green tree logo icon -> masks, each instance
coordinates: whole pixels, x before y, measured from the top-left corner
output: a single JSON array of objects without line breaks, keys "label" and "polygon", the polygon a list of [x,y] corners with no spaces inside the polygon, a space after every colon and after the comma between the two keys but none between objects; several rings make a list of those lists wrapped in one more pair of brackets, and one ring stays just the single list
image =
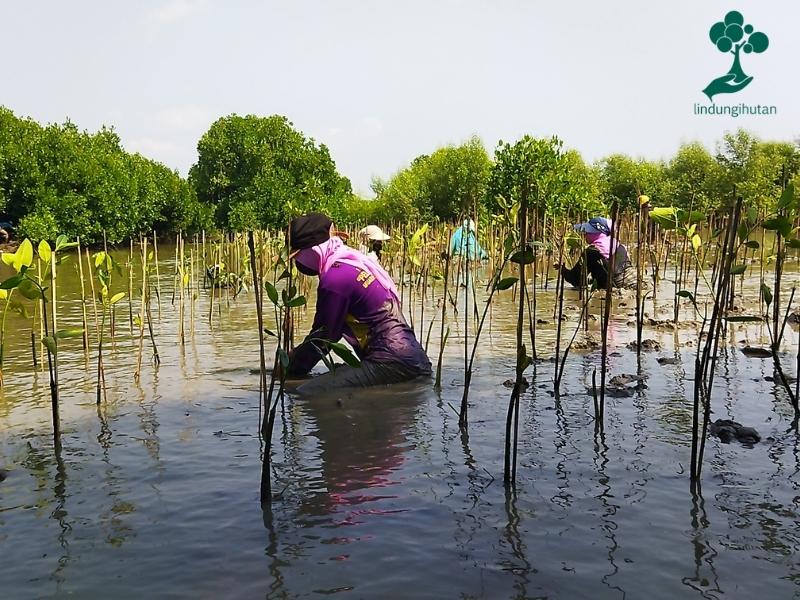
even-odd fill
[{"label": "green tree logo icon", "polygon": [[728,73],[711,81],[703,91],[711,101],[714,95],[724,93],[734,93],[740,91],[752,81],[753,77],[743,71],[740,60],[740,54],[743,50],[744,54],[762,53],[769,47],[769,39],[765,33],[754,31],[752,24],[745,24],[743,15],[737,11],[730,11],[725,15],[724,20],[716,23],[710,28],[709,35],[710,39],[720,52],[734,54],[733,63]]}]

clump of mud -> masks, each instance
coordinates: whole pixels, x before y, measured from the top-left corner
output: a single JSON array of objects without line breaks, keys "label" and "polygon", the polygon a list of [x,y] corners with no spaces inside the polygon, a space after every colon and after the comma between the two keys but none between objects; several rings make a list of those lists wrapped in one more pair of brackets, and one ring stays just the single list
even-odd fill
[{"label": "clump of mud", "polygon": [[[605,390],[606,396],[623,398],[633,396],[636,392],[647,388],[646,382],[646,376],[642,376],[633,374],[620,374],[612,377],[606,383]],[[594,391],[592,386],[587,385],[587,394],[592,395]]]},{"label": "clump of mud", "polygon": [[[641,346],[641,350],[645,352],[652,352],[661,350],[661,345],[655,340],[649,338],[642,341]],[[625,346],[630,350],[635,351],[637,350],[637,341],[632,341]]]},{"label": "clump of mud", "polygon": [[759,442],[761,438],[759,433],[753,428],[744,426],[741,424],[731,420],[719,419],[710,425],[709,432],[720,439],[724,443],[729,443],[735,439],[745,445],[750,447]]}]

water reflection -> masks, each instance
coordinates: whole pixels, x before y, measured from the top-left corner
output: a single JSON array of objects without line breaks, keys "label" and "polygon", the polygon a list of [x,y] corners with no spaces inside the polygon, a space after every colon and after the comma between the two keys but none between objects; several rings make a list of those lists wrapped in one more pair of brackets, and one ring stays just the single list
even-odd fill
[{"label": "water reflection", "polygon": [[57,540],[62,553],[57,560],[57,564],[52,576],[60,590],[66,579],[65,572],[71,560],[71,556],[69,539],[72,532],[72,527],[68,520],[68,513],[66,509],[67,487],[67,471],[62,455],[62,449],[60,445],[55,446],[55,467],[53,491],[55,502],[50,517],[58,523],[58,531]]},{"label": "water reflection", "polygon": [[616,556],[619,546],[616,533],[618,529],[615,519],[620,506],[613,501],[614,495],[611,484],[611,480],[606,471],[609,463],[608,453],[610,448],[606,442],[606,434],[601,431],[595,435],[595,454],[594,461],[597,472],[600,492],[596,497],[600,502],[602,509],[600,515],[601,527],[608,542],[607,546],[607,558],[611,570],[602,576],[601,580],[609,589],[620,592],[622,598],[626,598],[626,591],[621,587],[611,581],[619,572]]},{"label": "water reflection", "polygon": [[701,493],[692,492],[692,504],[690,512],[691,530],[690,534],[694,571],[691,576],[682,577],[682,584],[700,593],[703,598],[715,599],[724,593],[720,586],[714,562],[718,554],[711,542],[708,535],[708,531],[710,524],[705,505],[705,500]]},{"label": "water reflection", "polygon": [[309,494],[301,501],[300,514],[315,516],[335,513],[348,524],[356,524],[366,514],[379,514],[383,511],[376,506],[365,508],[360,506],[393,497],[392,488],[397,482],[393,476],[402,465],[409,447],[404,433],[414,417],[414,411],[420,400],[420,394],[408,393],[386,394],[379,390],[372,391],[360,390],[342,398],[334,394],[315,396],[304,403],[304,409],[313,420],[314,427],[311,433],[318,440],[322,488]]},{"label": "water reflection", "polygon": [[[163,364],[157,369],[145,359],[139,385],[130,377],[137,344],[128,343],[129,315],[120,321],[107,355],[109,401],[94,406],[96,355],[91,353],[88,370],[79,340],[63,347],[64,450],[52,454],[47,371],[30,372],[30,341],[14,346],[7,386],[0,398],[0,465],[14,474],[0,486],[1,551],[0,588],[10,598],[114,595],[296,598],[343,592],[342,597],[617,597],[755,595],[789,598],[799,590],[797,521],[800,510],[800,440],[785,431],[792,409],[767,363],[744,358],[738,350],[720,349],[714,410],[757,427],[766,441],[752,449],[709,441],[702,496],[687,505],[688,481],[678,464],[687,462],[691,387],[681,364],[657,365],[658,354],[642,354],[641,364],[623,345],[635,334],[622,312],[612,323],[611,375],[637,371],[649,375],[648,388],[626,399],[607,398],[606,435],[595,439],[587,385],[600,353],[572,351],[567,362],[560,398],[552,399],[551,365],[541,368],[521,405],[518,487],[507,497],[501,482],[505,417],[509,391],[500,384],[513,375],[513,309],[511,293],[497,298],[476,358],[468,436],[458,429],[456,412],[463,379],[463,307],[446,348],[442,393],[399,387],[309,399],[287,396],[275,424],[272,473],[276,498],[271,511],[258,510],[258,379],[250,373],[258,352],[251,298],[217,296],[212,330],[208,329],[208,295],[197,301],[193,335],[191,306],[187,307],[185,346],[177,334],[178,305],[172,306],[165,286],[161,320],[155,323]],[[430,354],[437,354],[438,312],[433,298],[415,325],[424,331],[435,314]],[[553,322],[536,327],[541,356],[553,346]],[[538,293],[538,314],[551,320],[552,297]],[[563,335],[571,335],[576,310],[572,310]],[[657,338],[669,349],[674,331]],[[689,365],[692,350],[673,355]],[[62,303],[65,321],[76,305]],[[153,587],[139,589],[145,571]],[[462,307],[465,287],[454,291]]]}]

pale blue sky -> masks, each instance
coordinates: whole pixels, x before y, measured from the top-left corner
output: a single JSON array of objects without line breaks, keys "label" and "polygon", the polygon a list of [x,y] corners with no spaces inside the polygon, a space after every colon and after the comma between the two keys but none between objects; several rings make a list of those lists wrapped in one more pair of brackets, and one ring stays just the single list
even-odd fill
[{"label": "pale blue sky", "polygon": [[[127,149],[155,158],[185,174],[196,158],[196,141],[215,118],[230,113],[287,116],[302,132],[328,145],[340,171],[351,179],[355,190],[368,195],[371,176],[388,177],[418,155],[478,134],[491,153],[498,139],[513,140],[526,133],[541,136],[556,134],[591,161],[615,151],[657,159],[670,156],[682,141],[700,140],[710,145],[726,131],[742,126],[767,139],[793,139],[800,135],[800,99],[796,62],[800,54],[800,2],[639,1],[337,0],[266,2],[239,0],[62,1],[1,0],[0,5],[0,104],[43,122],[71,120],[84,129],[113,124]],[[745,55],[743,67],[755,80],[739,94],[715,97],[716,103],[776,104],[777,117],[701,117],[691,114],[694,102],[709,103],[700,90],[730,67],[731,57],[716,50],[706,35],[711,25],[734,8],[771,39],[766,53]]]}]

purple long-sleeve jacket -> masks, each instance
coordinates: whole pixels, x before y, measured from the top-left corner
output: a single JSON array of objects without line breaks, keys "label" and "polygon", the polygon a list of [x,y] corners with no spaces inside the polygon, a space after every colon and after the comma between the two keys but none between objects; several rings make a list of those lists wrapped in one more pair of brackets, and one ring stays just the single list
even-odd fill
[{"label": "purple long-sleeve jacket", "polygon": [[431,365],[428,357],[405,320],[393,295],[381,286],[370,273],[348,264],[335,263],[320,279],[317,295],[316,311],[311,333],[301,345],[293,352],[288,370],[290,376],[305,376],[321,358],[320,351],[310,342],[311,338],[337,341],[343,337],[354,348],[360,359],[380,363],[400,363],[423,374],[430,373]]}]

